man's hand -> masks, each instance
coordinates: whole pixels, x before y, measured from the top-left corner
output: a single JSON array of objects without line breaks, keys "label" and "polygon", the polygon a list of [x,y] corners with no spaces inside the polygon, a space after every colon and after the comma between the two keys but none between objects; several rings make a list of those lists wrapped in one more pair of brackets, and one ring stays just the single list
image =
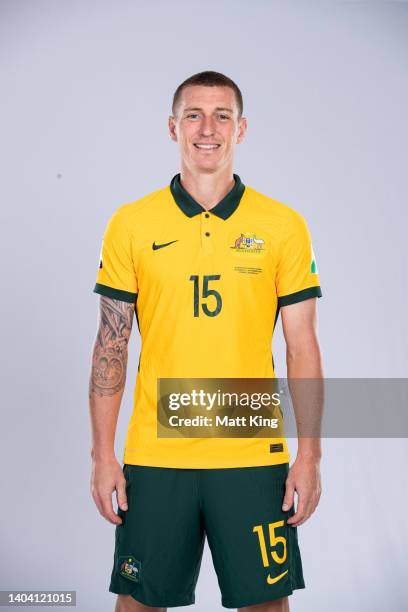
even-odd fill
[{"label": "man's hand", "polygon": [[294,504],[294,494],[296,490],[298,497],[298,501],[296,513],[286,522],[292,526],[297,527],[305,522],[311,515],[317,507],[321,493],[320,466],[320,460],[313,457],[303,457],[298,455],[289,472],[286,482],[286,489],[282,509],[285,511],[289,510]]},{"label": "man's hand", "polygon": [[124,511],[128,510],[126,491],[126,481],[121,467],[116,458],[109,461],[93,460],[92,466],[91,485],[91,493],[97,507],[101,515],[107,520],[113,524],[118,525],[122,523],[121,518],[114,512],[112,504],[112,494],[116,489],[116,497],[119,508]]}]

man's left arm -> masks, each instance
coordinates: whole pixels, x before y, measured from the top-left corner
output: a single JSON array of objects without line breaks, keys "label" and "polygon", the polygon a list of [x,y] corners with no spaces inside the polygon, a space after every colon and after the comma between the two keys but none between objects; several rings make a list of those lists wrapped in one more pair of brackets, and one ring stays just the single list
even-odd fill
[{"label": "man's left arm", "polygon": [[295,491],[298,498],[296,513],[286,522],[293,526],[299,526],[309,518],[317,506],[321,493],[320,464],[321,455],[320,428],[323,400],[323,376],[320,351],[317,335],[317,298],[310,298],[281,308],[281,317],[286,346],[287,376],[296,418],[298,431],[298,450],[296,459],[290,469],[286,483],[286,490],[283,503],[283,511],[293,507]]}]

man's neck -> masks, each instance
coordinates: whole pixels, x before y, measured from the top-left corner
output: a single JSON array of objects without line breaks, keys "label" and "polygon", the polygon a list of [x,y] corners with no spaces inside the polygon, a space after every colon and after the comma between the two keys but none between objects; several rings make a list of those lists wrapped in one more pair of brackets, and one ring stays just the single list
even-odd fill
[{"label": "man's neck", "polygon": [[216,205],[230,192],[234,185],[234,181],[232,167],[228,167],[217,172],[213,173],[208,173],[194,174],[187,168],[182,165],[180,176],[181,183],[184,188],[205,210],[209,210]]}]

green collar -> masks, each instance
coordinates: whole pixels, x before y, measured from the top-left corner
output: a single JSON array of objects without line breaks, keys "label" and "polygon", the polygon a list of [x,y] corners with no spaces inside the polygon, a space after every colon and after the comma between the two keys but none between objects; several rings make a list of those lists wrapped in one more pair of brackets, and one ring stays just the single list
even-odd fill
[{"label": "green collar", "polygon": [[[225,220],[229,218],[237,208],[239,204],[245,189],[245,185],[241,181],[239,175],[233,174],[235,181],[235,185],[227,195],[218,203],[207,212],[209,212]],[[185,215],[192,217],[198,214],[205,212],[204,208],[185,190],[180,181],[180,174],[176,174],[172,179],[170,185],[170,189],[173,197],[176,203]]]}]

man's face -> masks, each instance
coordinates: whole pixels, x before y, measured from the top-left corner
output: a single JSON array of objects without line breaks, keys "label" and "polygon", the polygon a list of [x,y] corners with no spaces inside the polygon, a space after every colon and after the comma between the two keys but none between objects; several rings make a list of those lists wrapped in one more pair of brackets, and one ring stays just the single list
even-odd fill
[{"label": "man's face", "polygon": [[169,126],[171,138],[179,144],[182,162],[191,172],[213,173],[227,166],[232,165],[235,145],[243,140],[246,128],[246,119],[238,117],[238,107],[234,92],[230,87],[222,86],[188,86],[182,92],[175,117],[169,117]]}]

